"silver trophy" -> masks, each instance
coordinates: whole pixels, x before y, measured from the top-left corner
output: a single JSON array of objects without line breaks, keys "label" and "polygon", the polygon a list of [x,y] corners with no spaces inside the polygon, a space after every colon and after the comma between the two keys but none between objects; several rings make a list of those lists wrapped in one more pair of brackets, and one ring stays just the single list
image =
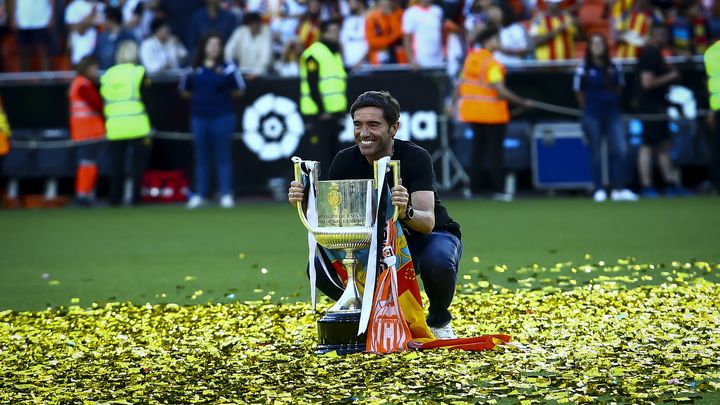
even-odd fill
[{"label": "silver trophy", "polygon": [[[375,179],[317,181],[319,169],[313,171],[314,177],[309,177],[314,183],[317,192],[316,207],[318,226],[312,226],[308,221],[301,203],[297,204],[298,213],[302,223],[314,236],[318,244],[328,249],[343,250],[345,255],[342,262],[347,274],[347,283],[341,296],[337,301],[318,322],[318,347],[316,352],[323,353],[335,350],[340,354],[360,352],[365,351],[365,334],[357,335],[362,305],[362,291],[365,279],[365,273],[359,275],[355,252],[370,247],[374,229],[377,200],[377,161],[374,167]],[[296,181],[301,181],[304,172],[303,161],[298,158],[293,158]],[[388,166],[393,170],[394,185],[399,183],[399,161],[390,161]],[[394,215],[397,216],[397,208]]]}]

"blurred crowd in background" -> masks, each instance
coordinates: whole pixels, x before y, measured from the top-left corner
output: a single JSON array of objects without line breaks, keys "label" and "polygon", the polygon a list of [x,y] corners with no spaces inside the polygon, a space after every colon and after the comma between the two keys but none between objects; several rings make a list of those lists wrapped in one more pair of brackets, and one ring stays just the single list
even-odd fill
[{"label": "blurred crowd in background", "polygon": [[[599,32],[609,38],[613,56],[634,57],[647,40],[652,25],[665,24],[671,35],[669,52],[679,55],[701,54],[720,34],[720,2],[713,0],[444,0],[440,1],[414,0],[225,0],[0,0],[0,71],[69,70],[86,55],[95,55],[105,70],[113,64],[117,43],[133,39],[140,47],[141,62],[150,73],[188,66],[200,38],[210,30],[219,33],[225,45],[226,58],[236,63],[248,78],[259,75],[298,76],[298,55],[320,38],[320,23],[331,20],[341,21],[340,42],[345,63],[349,67],[409,62],[420,67],[444,62],[460,64],[475,35],[489,25],[500,29],[501,49],[495,55],[504,63],[512,61],[580,58],[590,36]],[[418,3],[436,3],[427,9],[414,7]],[[406,35],[414,34],[414,44],[409,44]]]}]

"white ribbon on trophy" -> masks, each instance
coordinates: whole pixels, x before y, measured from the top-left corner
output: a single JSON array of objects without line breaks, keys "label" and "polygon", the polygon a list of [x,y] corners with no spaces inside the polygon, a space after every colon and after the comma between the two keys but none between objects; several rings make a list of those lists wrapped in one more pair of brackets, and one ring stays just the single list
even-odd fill
[{"label": "white ribbon on trophy", "polygon": [[378,223],[385,223],[384,217],[381,221],[378,215],[379,211],[381,197],[384,187],[387,169],[391,157],[383,157],[377,161],[377,184],[376,188],[378,192],[375,210],[375,221],[373,224],[373,231],[368,254],[368,259],[365,283],[363,297],[363,302],[358,330],[358,336],[366,331],[369,321],[372,309],[372,304],[374,296],[377,268],[377,248],[378,240],[377,235]]}]

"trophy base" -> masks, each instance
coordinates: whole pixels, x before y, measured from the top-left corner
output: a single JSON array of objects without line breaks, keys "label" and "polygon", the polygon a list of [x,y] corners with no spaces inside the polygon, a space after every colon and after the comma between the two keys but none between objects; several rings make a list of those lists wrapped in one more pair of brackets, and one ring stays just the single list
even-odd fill
[{"label": "trophy base", "polygon": [[360,311],[351,311],[346,312],[336,312],[328,313],[321,318],[317,323],[318,329],[318,343],[315,354],[324,354],[332,351],[336,351],[340,355],[364,352],[366,347],[366,334],[357,335],[360,317]]}]

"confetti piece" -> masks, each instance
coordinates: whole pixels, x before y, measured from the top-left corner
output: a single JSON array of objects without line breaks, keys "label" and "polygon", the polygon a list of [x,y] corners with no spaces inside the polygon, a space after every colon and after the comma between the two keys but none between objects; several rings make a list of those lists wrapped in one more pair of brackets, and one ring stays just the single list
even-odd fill
[{"label": "confetti piece", "polygon": [[51,286],[55,286],[60,284],[60,281],[56,280],[51,280],[47,283]]},{"label": "confetti piece", "polygon": [[478,263],[480,262],[480,258],[476,256],[475,255],[472,259],[473,263]]},{"label": "confetti piece", "polygon": [[184,277],[184,281],[191,281],[196,279],[196,277],[194,276],[189,275]]},{"label": "confetti piece", "polygon": [[246,255],[246,254],[241,252],[240,254],[239,252],[238,258],[241,260],[245,259]]},{"label": "confetti piece", "polygon": [[262,267],[260,271],[262,274],[266,274],[268,273],[268,269],[264,267],[263,268]]}]

